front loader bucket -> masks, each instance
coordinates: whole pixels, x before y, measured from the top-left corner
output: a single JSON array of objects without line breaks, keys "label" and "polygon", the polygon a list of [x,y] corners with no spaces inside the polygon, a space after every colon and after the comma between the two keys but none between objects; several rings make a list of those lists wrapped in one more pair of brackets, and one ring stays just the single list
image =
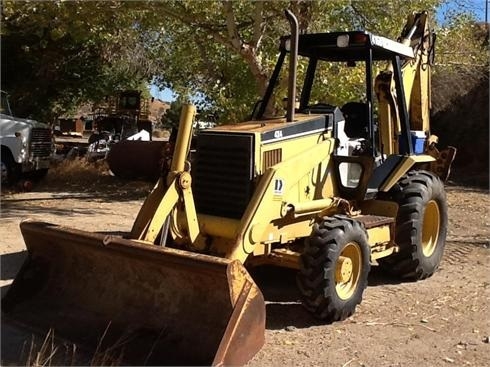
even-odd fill
[{"label": "front loader bucket", "polygon": [[148,245],[117,237],[71,229],[41,222],[23,221],[20,226],[28,251],[28,257],[2,302],[2,310],[8,317],[41,330],[53,329],[55,334],[80,345],[100,350],[115,348],[119,344],[125,364],[188,365],[238,365],[246,363],[263,346],[265,326],[265,305],[263,296],[240,262],[173,249]]}]

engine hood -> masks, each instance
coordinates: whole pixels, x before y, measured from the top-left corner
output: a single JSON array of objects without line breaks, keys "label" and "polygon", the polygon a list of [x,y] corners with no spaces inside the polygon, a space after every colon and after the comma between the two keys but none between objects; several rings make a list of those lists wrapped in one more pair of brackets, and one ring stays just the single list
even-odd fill
[{"label": "engine hood", "polygon": [[0,114],[0,135],[3,136],[13,135],[16,132],[25,130],[29,130],[33,128],[49,128],[49,125],[39,122],[35,120],[18,118],[10,115]]}]

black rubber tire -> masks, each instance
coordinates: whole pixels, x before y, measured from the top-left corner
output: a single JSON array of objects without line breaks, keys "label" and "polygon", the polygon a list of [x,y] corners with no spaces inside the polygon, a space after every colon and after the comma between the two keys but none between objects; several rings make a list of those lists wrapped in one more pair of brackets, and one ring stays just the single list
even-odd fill
[{"label": "black rubber tire", "polygon": [[[367,233],[360,222],[340,216],[326,217],[314,225],[312,235],[306,240],[305,249],[301,257],[301,268],[297,277],[298,287],[302,295],[305,308],[318,318],[327,322],[341,321],[352,315],[357,305],[361,303],[363,292],[367,285],[367,280],[370,267],[370,250],[367,239]],[[343,250],[351,242],[358,246],[361,256],[359,277],[352,294],[346,299],[342,299],[336,291],[335,276],[337,261]]]},{"label": "black rubber tire", "polygon": [[98,133],[94,133],[90,135],[88,139],[88,143],[89,145],[99,140],[100,139],[100,135]]},{"label": "black rubber tire", "polygon": [[[396,222],[395,241],[400,248],[399,252],[389,257],[378,260],[381,266],[393,274],[404,279],[417,280],[424,279],[431,276],[437,269],[443,256],[447,231],[447,203],[443,182],[431,172],[419,170],[409,172],[401,178],[399,182],[391,191],[392,200],[396,201],[399,205],[399,209]],[[439,218],[438,236],[430,256],[424,254],[422,242],[423,225],[425,212],[429,202],[436,203],[438,208]]]},{"label": "black rubber tire", "polygon": [[39,182],[40,181],[47,175],[48,171],[48,170],[46,167],[45,169],[35,170],[37,171],[32,171],[26,174],[26,177],[30,179],[35,182]]},{"label": "black rubber tire", "polygon": [[6,178],[1,180],[1,186],[9,187],[13,185],[19,180],[20,176],[20,166],[14,161],[10,151],[6,150],[7,149],[2,149],[1,156],[1,160],[2,164],[6,167],[7,174]]},{"label": "black rubber tire", "polygon": [[88,139],[88,143],[91,144],[97,141],[102,140],[106,140],[106,142],[109,138],[108,134],[101,132],[103,133],[94,133],[90,135]]}]

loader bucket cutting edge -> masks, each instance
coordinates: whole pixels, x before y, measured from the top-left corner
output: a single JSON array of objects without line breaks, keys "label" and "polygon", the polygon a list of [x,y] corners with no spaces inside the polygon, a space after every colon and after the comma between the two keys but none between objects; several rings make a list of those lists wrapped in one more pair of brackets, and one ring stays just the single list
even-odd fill
[{"label": "loader bucket cutting edge", "polygon": [[100,343],[99,351],[122,343],[123,362],[131,364],[214,365],[238,365],[246,363],[263,346],[265,326],[265,304],[262,294],[240,262],[172,249],[140,244],[135,241],[62,227],[43,222],[23,221],[20,226],[28,251],[28,257],[2,301],[2,310],[11,318],[44,331],[53,328],[56,335],[93,349]]}]

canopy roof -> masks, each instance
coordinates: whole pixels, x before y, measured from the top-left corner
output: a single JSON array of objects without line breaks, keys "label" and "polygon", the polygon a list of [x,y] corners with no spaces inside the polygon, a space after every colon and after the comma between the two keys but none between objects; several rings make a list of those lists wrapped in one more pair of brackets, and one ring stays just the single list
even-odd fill
[{"label": "canopy roof", "polygon": [[[368,50],[371,49],[373,54],[373,60],[390,60],[397,55],[402,58],[412,58],[414,57],[412,48],[384,37],[375,35],[365,31],[355,31],[351,32],[340,32],[309,34],[299,35],[298,54],[301,56],[329,61],[358,61],[365,60]],[[286,42],[291,36],[282,37],[281,44],[281,48],[285,48]],[[340,43],[344,42],[344,47],[338,46],[338,39]]]}]

